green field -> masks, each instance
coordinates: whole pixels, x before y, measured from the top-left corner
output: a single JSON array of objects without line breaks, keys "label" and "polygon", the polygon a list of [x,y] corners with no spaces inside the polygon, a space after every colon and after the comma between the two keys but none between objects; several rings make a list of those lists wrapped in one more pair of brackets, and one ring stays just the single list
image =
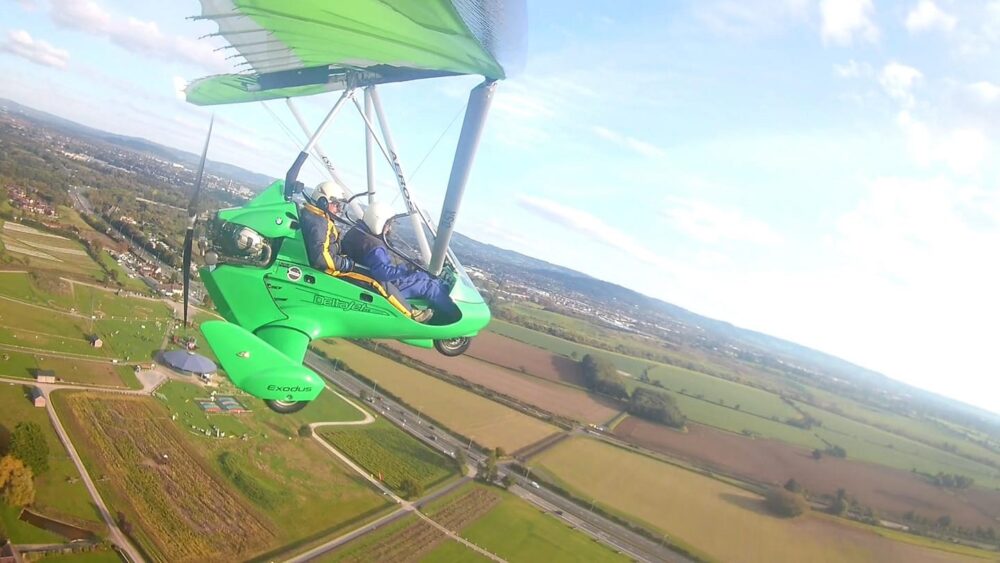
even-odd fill
[{"label": "green field", "polygon": [[121,557],[111,549],[99,549],[99,550],[70,554],[50,555],[38,560],[41,563],[121,563]]},{"label": "green field", "polygon": [[[460,530],[460,536],[510,561],[574,562],[579,561],[595,562],[628,561],[627,557],[618,554],[584,534],[574,530],[551,514],[547,514],[515,495],[490,487],[489,492],[500,496],[500,502],[485,515]],[[450,495],[455,498],[468,488],[486,486],[478,484],[469,484]]]},{"label": "green field", "polygon": [[79,242],[60,236],[52,235],[12,222],[0,221],[0,240],[3,244],[5,254],[17,260],[19,264],[33,269],[44,269],[96,280],[102,276],[102,270],[87,254],[85,249]]},{"label": "green field", "polygon": [[[40,513],[103,533],[104,526],[99,514],[94,506],[75,466],[56,435],[45,409],[34,407],[26,395],[28,386],[0,382],[0,424],[6,432],[11,432],[17,423],[24,421],[37,423],[41,427],[50,451],[49,470],[35,478],[36,496],[34,507]],[[15,541],[32,543],[14,536]],[[34,527],[20,522],[19,525],[34,529]]]},{"label": "green field", "polygon": [[504,406],[378,355],[348,342],[330,340],[314,342],[313,347],[330,358],[334,358],[377,383],[378,389],[386,389],[426,415],[447,427],[460,432],[487,447],[501,447],[510,452],[536,442],[557,431],[557,428]]},{"label": "green field", "polygon": [[408,477],[421,484],[425,491],[459,473],[459,469],[454,461],[431,449],[384,419],[378,418],[371,424],[359,426],[321,427],[317,431],[323,438],[398,493],[402,491],[401,482]]},{"label": "green field", "polygon": [[[962,560],[958,554],[883,538],[870,528],[852,526],[811,514],[791,520],[776,518],[767,513],[760,497],[725,483],[631,452],[589,439],[575,438],[561,443],[533,461],[531,468],[544,478],[553,481],[583,499],[595,499],[603,509],[642,524],[706,559],[724,561],[873,561]],[[937,544],[943,550],[949,544]]]}]

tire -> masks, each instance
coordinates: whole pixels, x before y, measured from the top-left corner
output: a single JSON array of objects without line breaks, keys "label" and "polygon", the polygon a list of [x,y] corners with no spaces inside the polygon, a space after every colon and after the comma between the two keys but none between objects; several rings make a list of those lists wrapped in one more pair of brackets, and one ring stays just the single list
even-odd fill
[{"label": "tire", "polygon": [[437,351],[446,356],[451,357],[459,356],[460,355],[467,351],[471,343],[471,338],[467,337],[456,338],[443,340],[434,340],[434,346]]},{"label": "tire", "polygon": [[264,400],[265,404],[272,410],[280,414],[291,414],[302,410],[310,401],[291,401],[269,400]]}]

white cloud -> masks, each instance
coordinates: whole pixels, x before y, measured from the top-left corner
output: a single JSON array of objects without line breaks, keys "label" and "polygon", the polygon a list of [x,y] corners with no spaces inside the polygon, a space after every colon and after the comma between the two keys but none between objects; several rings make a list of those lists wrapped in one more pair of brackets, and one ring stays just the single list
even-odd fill
[{"label": "white cloud", "polygon": [[835,73],[838,77],[847,79],[852,78],[859,78],[872,76],[874,72],[873,68],[868,63],[862,62],[860,63],[852,59],[845,64],[841,65],[835,64],[834,69]]},{"label": "white cloud", "polygon": [[231,67],[222,54],[216,52],[208,42],[195,40],[187,37],[163,34],[156,22],[139,20],[133,17],[114,14],[93,0],[50,0],[50,12],[52,20],[62,26],[107,38],[114,43],[127,50],[166,60],[179,60],[202,67],[210,72],[219,73],[229,72]]},{"label": "white cloud", "polygon": [[906,17],[905,24],[906,28],[911,32],[920,32],[935,29],[939,29],[945,31],[951,31],[955,26],[957,22],[957,18],[943,11],[931,0],[921,0],[918,5],[911,10]]},{"label": "white cloud", "polygon": [[969,85],[968,88],[981,102],[991,103],[997,101],[1000,97],[1000,86],[987,81],[981,81]]},{"label": "white cloud", "polygon": [[716,243],[727,240],[740,241],[769,246],[782,243],[782,237],[762,221],[747,216],[737,209],[723,209],[703,201],[670,197],[666,200],[669,207],[661,212],[679,231],[704,243]]},{"label": "white cloud", "polygon": [[877,42],[879,35],[879,29],[872,20],[874,9],[871,0],[820,0],[820,10],[822,22],[821,35],[824,42],[842,45],[850,45],[857,39],[866,42]]},{"label": "white cloud", "polygon": [[36,40],[25,30],[11,30],[8,34],[8,40],[0,46],[0,51],[4,51],[41,65],[62,69],[67,67],[69,54],[67,50],[57,48],[45,41]]},{"label": "white cloud", "polygon": [[961,128],[943,132],[932,132],[927,125],[904,110],[897,116],[897,123],[903,131],[911,158],[919,165],[926,166],[939,162],[944,164],[957,174],[969,175],[978,173],[992,150],[992,144],[987,136],[980,130],[971,128]]},{"label": "white cloud", "polygon": [[716,0],[712,2],[697,2],[696,7],[696,15],[714,31],[730,36],[743,37],[773,33],[783,28],[787,23],[806,19],[812,0]]},{"label": "white cloud", "polygon": [[583,235],[594,241],[618,250],[644,263],[664,269],[673,269],[672,264],[628,234],[607,224],[604,220],[588,212],[545,199],[529,196],[518,196],[517,204],[523,208],[533,212],[546,220]]},{"label": "white cloud", "polygon": [[601,138],[619,145],[628,149],[644,157],[653,158],[662,158],[666,156],[666,152],[659,147],[651,143],[599,126],[593,126],[592,131]]},{"label": "white cloud", "polygon": [[912,107],[914,103],[914,99],[912,93],[913,85],[924,76],[918,69],[895,62],[892,62],[884,66],[878,78],[880,84],[888,95],[892,98],[902,103],[904,107]]}]

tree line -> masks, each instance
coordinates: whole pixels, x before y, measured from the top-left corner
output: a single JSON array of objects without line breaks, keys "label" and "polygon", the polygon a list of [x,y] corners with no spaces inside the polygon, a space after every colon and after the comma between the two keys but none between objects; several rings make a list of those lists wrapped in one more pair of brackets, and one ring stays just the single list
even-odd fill
[{"label": "tree line", "polygon": [[683,428],[686,422],[686,417],[679,409],[674,398],[668,393],[642,387],[636,387],[630,395],[623,377],[611,361],[587,353],[580,361],[584,383],[588,389],[628,403],[627,410],[630,414],[675,428]]}]

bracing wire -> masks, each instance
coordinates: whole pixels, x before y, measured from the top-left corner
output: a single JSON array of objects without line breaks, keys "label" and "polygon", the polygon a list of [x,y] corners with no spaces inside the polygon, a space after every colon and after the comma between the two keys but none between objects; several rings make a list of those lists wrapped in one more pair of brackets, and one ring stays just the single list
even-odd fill
[{"label": "bracing wire", "polygon": [[[264,101],[259,102],[276,122],[286,135],[291,143],[296,149],[300,150],[304,143],[301,143],[296,135]],[[326,172],[325,168],[321,167],[317,161],[313,158],[307,160],[315,170],[323,176]]]}]

